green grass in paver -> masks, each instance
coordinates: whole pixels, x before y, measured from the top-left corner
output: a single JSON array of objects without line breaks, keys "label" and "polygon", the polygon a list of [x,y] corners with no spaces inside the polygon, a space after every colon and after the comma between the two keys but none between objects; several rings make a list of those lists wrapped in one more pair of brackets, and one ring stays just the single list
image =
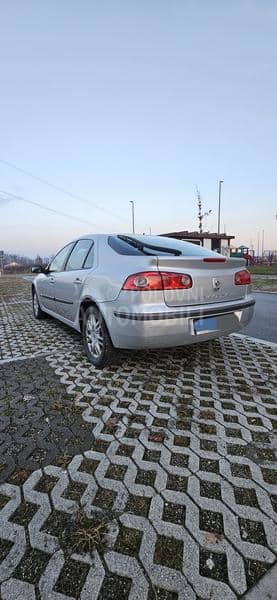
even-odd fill
[{"label": "green grass in paver", "polygon": [[106,536],[108,529],[108,525],[114,515],[98,515],[88,518],[82,509],[72,515],[67,514],[60,511],[54,510],[43,525],[43,530],[52,535],[58,538],[60,546],[68,556],[74,553],[91,553],[96,549],[100,552],[104,551],[106,547]]},{"label": "green grass in paver", "polygon": [[30,470],[22,469],[17,469],[8,479],[8,483],[10,483],[14,485],[22,485],[28,478],[31,472]]},{"label": "green grass in paver", "polygon": [[266,546],[266,540],[264,528],[262,522],[253,521],[248,519],[240,518],[239,516],[239,526],[240,530],[241,538],[245,541],[256,544],[260,544]]},{"label": "green grass in paver", "polygon": [[6,557],[13,546],[13,542],[7,541],[9,540],[4,540],[0,538],[0,561],[3,561]]},{"label": "green grass in paver", "polygon": [[106,471],[105,478],[107,478],[114,479],[123,481],[127,470],[127,467],[124,465],[111,464],[108,468],[107,473]]},{"label": "green grass in paver", "polygon": [[159,462],[161,457],[161,452],[154,450],[150,450],[146,449],[144,453],[143,458],[144,461],[148,461]]},{"label": "green grass in paver", "polygon": [[34,489],[39,492],[46,493],[50,493],[54,487],[57,482],[59,478],[57,476],[56,478],[51,476],[47,475],[44,474],[41,478],[37,484]]},{"label": "green grass in paver", "polygon": [[105,510],[106,511],[111,510],[113,506],[116,496],[116,492],[109,490],[101,488],[99,488],[96,493],[93,503],[95,506]]},{"label": "green grass in paver", "polygon": [[8,496],[6,496],[0,493],[0,510],[2,510],[2,509],[7,503],[8,502],[9,502],[11,498]]},{"label": "green grass in paver", "polygon": [[270,497],[271,502],[273,510],[276,512],[277,512],[277,495],[273,495],[273,493]]},{"label": "green grass in paver", "polygon": [[29,524],[33,517],[37,512],[37,505],[26,502],[22,502],[10,518],[9,520],[14,523],[24,526],[26,526]]},{"label": "green grass in paver", "polygon": [[167,480],[166,488],[170,490],[178,491],[179,492],[183,492],[183,493],[187,491],[188,478],[180,475],[169,474]]},{"label": "green grass in paver", "polygon": [[242,436],[241,432],[239,428],[235,429],[236,428],[227,428],[226,426],[225,431],[225,435],[228,437],[242,438]]},{"label": "green grass in paver", "polygon": [[128,578],[121,576],[109,573],[105,578],[98,596],[97,600],[128,600],[131,589],[132,584],[132,580]]},{"label": "green grass in paver", "polygon": [[208,498],[221,500],[221,487],[219,483],[202,480],[200,480],[200,495]]},{"label": "green grass in paver", "polygon": [[199,424],[199,429],[202,434],[216,435],[217,431],[216,426],[212,424],[200,423]]},{"label": "green grass in paver", "polygon": [[248,588],[254,585],[269,569],[272,565],[259,561],[250,559],[244,559],[245,569],[246,574],[247,586]]},{"label": "green grass in paver", "polygon": [[215,441],[203,439],[200,439],[200,449],[203,450],[211,452],[217,452],[217,444]]},{"label": "green grass in paver", "polygon": [[125,508],[125,511],[140,516],[147,518],[148,516],[151,502],[151,498],[150,498],[143,496],[138,496],[130,494],[128,498],[127,504]]},{"label": "green grass in paver", "polygon": [[79,468],[80,471],[83,472],[87,473],[94,474],[94,473],[96,469],[99,465],[100,461],[99,461],[95,459],[91,459],[86,457],[87,458],[84,458]]},{"label": "green grass in paver", "polygon": [[186,512],[186,507],[179,504],[174,503],[170,502],[165,502],[163,512],[163,517],[162,515],[163,520],[168,521],[172,523],[184,526],[185,522]]},{"label": "green grass in paver", "polygon": [[173,466],[176,466],[182,468],[186,468],[188,467],[189,459],[188,455],[179,453],[176,452],[171,454],[170,464]]},{"label": "green grass in paver", "polygon": [[178,600],[178,594],[174,592],[168,591],[164,589],[156,587],[157,586],[151,586],[148,595],[147,600]]},{"label": "green grass in paver", "polygon": [[263,478],[265,482],[277,486],[277,471],[272,469],[266,468],[261,468],[262,472]]},{"label": "green grass in paver", "polygon": [[66,558],[65,563],[62,569],[57,582],[54,588],[54,591],[71,597],[73,596],[77,600],[79,599],[89,571],[90,565],[83,562],[74,560],[70,558]]},{"label": "green grass in paver", "polygon": [[63,493],[61,497],[67,499],[68,499],[79,502],[85,490],[86,490],[87,484],[82,483],[80,482],[76,482],[70,481],[69,484],[66,489]]},{"label": "green grass in paver", "polygon": [[182,566],[183,558],[183,542],[174,538],[172,538],[160,535],[157,535],[154,557],[154,563],[178,570],[181,570]]},{"label": "green grass in paver", "polygon": [[34,549],[29,548],[25,553],[22,559],[19,564],[16,568],[12,576],[23,581],[31,583],[35,585],[39,582],[40,578],[44,571],[49,561],[49,555],[41,551]]},{"label": "green grass in paver", "polygon": [[126,527],[120,524],[119,531],[114,548],[114,551],[129,555],[138,557],[141,542],[142,538],[142,532],[135,529]]},{"label": "green grass in paver", "polygon": [[252,477],[251,471],[249,466],[244,464],[235,463],[231,463],[231,472],[234,477],[239,477],[249,479],[253,478]]},{"label": "green grass in paver", "polygon": [[207,472],[210,472],[219,473],[219,461],[217,460],[208,459],[200,458],[199,465],[200,470]]},{"label": "green grass in paver", "polygon": [[179,435],[175,436],[174,437],[174,444],[175,446],[188,447],[190,446],[190,437],[186,437]]},{"label": "green grass in paver", "polygon": [[223,517],[221,513],[215,512],[209,510],[199,509],[199,528],[204,531],[212,533],[224,534]]},{"label": "green grass in paver", "polygon": [[243,488],[235,487],[235,485],[233,489],[235,497],[235,500],[237,504],[249,506],[259,508],[256,492],[253,488]]},{"label": "green grass in paver", "polygon": [[149,471],[140,469],[137,474],[135,479],[135,483],[138,484],[154,487],[156,478],[156,471]]},{"label": "green grass in paver", "polygon": [[135,447],[134,445],[127,445],[121,444],[117,450],[116,453],[117,455],[122,456],[131,457],[134,451]]}]

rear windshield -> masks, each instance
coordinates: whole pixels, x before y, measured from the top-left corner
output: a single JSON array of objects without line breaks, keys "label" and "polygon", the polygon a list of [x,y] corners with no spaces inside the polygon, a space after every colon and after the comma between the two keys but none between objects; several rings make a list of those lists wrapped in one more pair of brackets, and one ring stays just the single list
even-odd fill
[{"label": "rear windshield", "polygon": [[115,236],[110,236],[108,239],[108,243],[113,250],[119,254],[124,255],[145,255],[142,251],[126,242]]},{"label": "rear windshield", "polygon": [[157,249],[151,249],[146,247],[144,251],[134,247],[134,246],[116,236],[111,236],[108,238],[108,242],[112,249],[119,254],[124,255],[143,255],[148,254],[158,256],[172,256],[172,253],[166,252],[166,248],[180,252],[182,256],[189,257],[208,257],[219,256],[218,254],[199,245],[171,238],[159,236],[154,236],[132,235],[132,238],[142,243],[146,243],[157,247]]}]

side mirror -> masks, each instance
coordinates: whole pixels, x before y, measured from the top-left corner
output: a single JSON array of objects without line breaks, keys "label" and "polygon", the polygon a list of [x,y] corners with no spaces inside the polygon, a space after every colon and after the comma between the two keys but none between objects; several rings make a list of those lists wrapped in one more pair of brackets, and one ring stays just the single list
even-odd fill
[{"label": "side mirror", "polygon": [[40,266],[35,266],[37,265],[33,266],[32,265],[31,272],[37,274],[42,272],[42,267]]}]

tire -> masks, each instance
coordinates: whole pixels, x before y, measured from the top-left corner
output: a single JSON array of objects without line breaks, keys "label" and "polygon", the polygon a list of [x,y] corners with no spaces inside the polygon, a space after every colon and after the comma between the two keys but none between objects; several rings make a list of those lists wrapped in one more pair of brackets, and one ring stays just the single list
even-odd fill
[{"label": "tire", "polygon": [[109,363],[111,362],[114,353],[114,349],[104,320],[99,310],[95,306],[91,305],[86,310],[84,314],[82,331],[84,348],[87,356],[89,360],[96,368],[101,369]]},{"label": "tire", "polygon": [[34,287],[33,286],[32,293],[32,300],[33,314],[36,319],[43,319],[47,316],[45,312],[41,310],[41,308],[39,302],[37,293]]}]

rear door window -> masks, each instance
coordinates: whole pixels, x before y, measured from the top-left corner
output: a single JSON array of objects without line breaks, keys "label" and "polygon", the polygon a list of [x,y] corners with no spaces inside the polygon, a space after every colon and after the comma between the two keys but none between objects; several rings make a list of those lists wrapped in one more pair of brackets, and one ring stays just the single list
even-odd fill
[{"label": "rear door window", "polygon": [[82,239],[77,242],[73,250],[68,259],[65,270],[67,271],[78,270],[82,269],[89,252],[92,245],[92,240]]},{"label": "rear door window", "polygon": [[86,269],[91,269],[94,265],[94,243],[92,243],[92,245],[86,258],[83,268]]}]

